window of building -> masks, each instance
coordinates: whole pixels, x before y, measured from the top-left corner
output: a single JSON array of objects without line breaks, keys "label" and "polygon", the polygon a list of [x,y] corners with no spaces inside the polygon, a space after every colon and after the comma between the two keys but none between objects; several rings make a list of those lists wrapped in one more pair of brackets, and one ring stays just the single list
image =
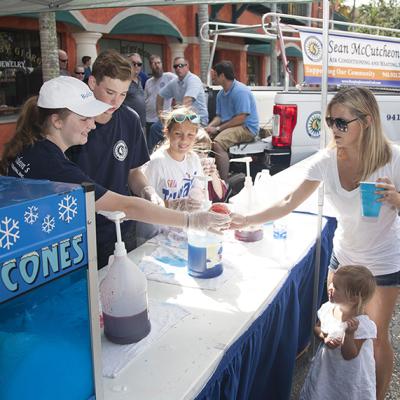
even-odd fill
[{"label": "window of building", "polygon": [[247,70],[248,78],[247,85],[252,86],[256,86],[260,85],[260,61],[258,56],[254,55],[248,55],[247,58]]},{"label": "window of building", "polygon": [[0,116],[16,113],[18,108],[26,99],[30,94],[34,93],[35,86],[35,82],[34,76],[36,71],[40,69],[40,79],[39,88],[41,83],[41,56],[39,32],[32,31],[12,30],[0,30]]},{"label": "window of building", "polygon": [[127,56],[133,53],[137,53],[141,55],[144,64],[141,70],[148,74],[151,73],[149,62],[149,57],[153,54],[158,54],[162,59],[163,53],[163,46],[158,44],[148,43],[144,43],[132,41],[123,40],[115,39],[100,39],[99,42],[100,50],[103,51],[109,49],[114,49],[122,54]]}]

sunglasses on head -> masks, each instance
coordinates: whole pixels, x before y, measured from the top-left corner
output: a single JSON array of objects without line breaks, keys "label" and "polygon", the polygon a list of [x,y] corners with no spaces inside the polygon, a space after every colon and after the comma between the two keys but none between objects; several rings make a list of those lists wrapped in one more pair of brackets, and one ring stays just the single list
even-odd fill
[{"label": "sunglasses on head", "polygon": [[178,64],[174,64],[173,67],[175,69],[180,68],[182,68],[188,65],[186,64],[180,63]]},{"label": "sunglasses on head", "polygon": [[144,64],[141,62],[132,62],[132,65],[136,67],[136,66],[140,67]]},{"label": "sunglasses on head", "polygon": [[348,130],[348,125],[353,122],[359,119],[360,118],[355,118],[351,120],[348,121],[344,119],[340,118],[338,118],[326,117],[326,122],[329,128],[333,128],[334,124],[340,132],[347,132]]},{"label": "sunglasses on head", "polygon": [[200,122],[200,117],[196,114],[175,114],[177,115],[173,115],[172,119],[176,122],[181,124],[182,123],[186,120],[187,120],[194,124],[199,124]]}]

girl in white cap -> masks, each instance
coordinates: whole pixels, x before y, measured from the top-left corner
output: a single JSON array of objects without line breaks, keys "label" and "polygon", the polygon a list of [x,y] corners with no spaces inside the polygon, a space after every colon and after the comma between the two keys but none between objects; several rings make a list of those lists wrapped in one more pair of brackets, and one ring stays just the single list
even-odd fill
[{"label": "girl in white cap", "polygon": [[[203,230],[207,229],[218,230],[229,227],[230,218],[224,215],[208,212],[187,213],[168,209],[157,206],[146,200],[134,197],[124,196],[113,192],[97,184],[80,170],[78,166],[65,157],[64,153],[70,146],[85,144],[89,133],[95,127],[94,117],[106,111],[111,106],[96,99],[87,85],[76,78],[61,76],[45,82],[42,86],[38,97],[33,97],[27,100],[22,109],[17,122],[15,135],[5,146],[0,165],[0,174],[23,178],[46,179],[53,181],[72,183],[92,182],[95,187],[96,210],[112,211],[119,210],[124,212],[128,219],[138,220],[144,222]],[[97,232],[98,237],[103,232]]]}]

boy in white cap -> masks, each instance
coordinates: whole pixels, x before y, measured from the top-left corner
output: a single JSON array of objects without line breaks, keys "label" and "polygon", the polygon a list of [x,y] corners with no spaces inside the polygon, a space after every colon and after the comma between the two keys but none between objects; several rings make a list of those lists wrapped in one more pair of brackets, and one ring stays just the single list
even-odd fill
[{"label": "boy in white cap", "polygon": [[[39,96],[28,99],[22,108],[17,123],[15,135],[5,146],[0,163],[0,174],[22,178],[43,179],[62,182],[73,183],[92,182],[95,187],[96,210],[114,211],[119,210],[124,212],[128,219],[140,220],[145,222],[197,229],[201,229],[227,227],[231,219],[214,213],[202,212],[192,214],[182,213],[157,206],[145,200],[129,196],[124,196],[107,189],[90,178],[75,164],[66,158],[64,153],[69,147],[87,142],[89,133],[95,126],[94,117],[101,114],[110,109],[110,105],[96,99],[86,84],[76,78],[61,76],[44,83],[40,90]],[[112,240],[102,226],[97,226],[97,238]]]}]

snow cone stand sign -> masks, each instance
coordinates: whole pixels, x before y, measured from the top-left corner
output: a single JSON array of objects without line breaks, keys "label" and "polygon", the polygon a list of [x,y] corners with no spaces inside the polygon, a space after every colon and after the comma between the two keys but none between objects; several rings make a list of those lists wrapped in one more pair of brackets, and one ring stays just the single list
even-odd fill
[{"label": "snow cone stand sign", "polygon": [[[390,87],[400,87],[400,44],[397,38],[363,38],[349,34],[338,34],[330,33],[328,44],[328,83],[332,85],[352,85]],[[321,33],[300,29],[300,37],[303,51],[304,71],[305,81],[310,84],[320,84],[322,74],[322,59],[323,49]]]},{"label": "snow cone stand sign", "polygon": [[84,192],[80,185],[76,185],[0,177],[0,303],[23,293],[81,267],[88,264]]},{"label": "snow cone stand sign", "polygon": [[98,310],[97,287],[97,272],[89,267],[88,248],[94,248],[94,226],[86,221],[94,219],[94,198],[90,184],[84,186],[46,181],[4,177],[0,177],[0,365],[4,366],[0,376],[0,400],[24,400],[30,398],[45,400],[96,399],[102,400],[100,350],[100,336],[97,312],[91,313],[92,309]]}]

